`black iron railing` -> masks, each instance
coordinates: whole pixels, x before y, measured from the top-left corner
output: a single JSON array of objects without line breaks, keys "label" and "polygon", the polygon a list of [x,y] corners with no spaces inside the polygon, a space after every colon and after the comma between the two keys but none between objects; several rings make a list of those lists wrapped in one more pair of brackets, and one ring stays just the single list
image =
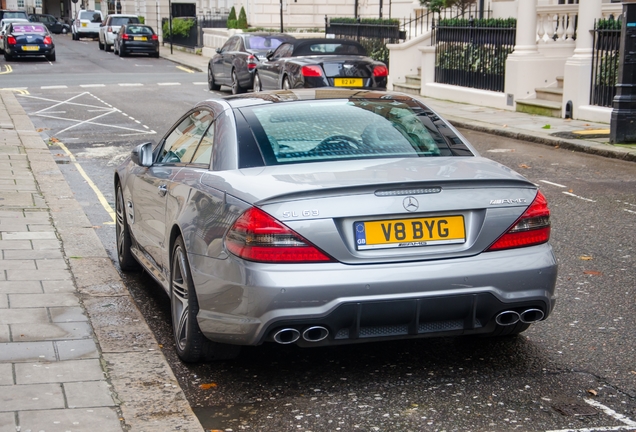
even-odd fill
[{"label": "black iron railing", "polygon": [[619,54],[621,34],[621,20],[599,20],[595,22],[593,51],[592,62],[592,71],[590,95],[590,104],[599,106],[612,107],[612,102],[616,93],[616,85],[618,78],[619,58]]},{"label": "black iron railing", "polygon": [[400,29],[396,19],[394,23],[380,24],[371,24],[356,22],[349,22],[345,23],[339,22],[330,22],[327,18],[325,28],[326,34],[332,34],[338,38],[355,40],[362,44],[371,58],[381,61],[388,65],[389,63],[389,51],[386,45],[396,43],[405,38]]},{"label": "black iron railing", "polygon": [[480,10],[478,2],[473,4],[469,4],[464,8],[453,7],[442,9],[438,11],[427,10],[414,16],[409,15],[409,17],[401,19],[400,30],[404,32],[405,38],[407,40],[417,37],[431,30],[433,22],[447,19],[462,18],[490,18],[492,14],[489,3],[483,11]]},{"label": "black iron railing", "polygon": [[499,92],[504,92],[505,72],[505,64],[507,57],[514,49],[516,37],[516,21],[512,19],[504,20],[471,20],[442,20],[440,25],[434,25],[432,42],[436,47],[435,82]]}]

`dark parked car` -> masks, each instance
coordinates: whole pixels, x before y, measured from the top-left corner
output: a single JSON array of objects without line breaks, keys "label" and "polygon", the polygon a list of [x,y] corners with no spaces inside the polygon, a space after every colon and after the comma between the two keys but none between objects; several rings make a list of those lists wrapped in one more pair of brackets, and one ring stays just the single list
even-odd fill
[{"label": "dark parked car", "polygon": [[159,58],[159,44],[158,37],[151,26],[139,24],[123,24],[120,28],[115,39],[113,50],[116,55],[123,57],[129,54],[137,54],[142,53]]},{"label": "dark parked car", "polygon": [[388,73],[387,65],[368,57],[365,48],[356,41],[333,39],[301,39],[282,44],[263,61],[258,64],[254,77],[254,91],[277,89],[328,87],[338,87],[368,89],[386,89]]},{"label": "dark parked car", "polygon": [[143,266],[169,296],[177,353],[185,362],[234,357],[241,345],[258,345],[268,342],[308,347],[438,336],[513,336],[547,317],[554,310],[557,263],[550,244],[550,210],[537,185],[512,170],[483,157],[447,122],[418,100],[405,94],[376,91],[323,88],[254,93],[200,102],[171,127],[158,144],[140,144],[116,170],[114,177],[117,255],[123,272]]},{"label": "dark parked car", "polygon": [[48,28],[51,33],[58,34],[65,34],[70,33],[71,29],[70,25],[63,22],[59,19],[52,15],[48,14],[33,14],[29,16],[29,21],[34,22],[38,22],[44,24]]},{"label": "dark parked car", "polygon": [[278,33],[245,33],[232,36],[217,52],[209,62],[208,69],[208,85],[210,90],[219,90],[221,85],[230,86],[233,94],[241,93],[253,87],[254,71],[258,62],[265,58],[267,53],[277,48],[281,43],[296,40],[291,36]]},{"label": "dark parked car", "polygon": [[45,56],[48,61],[56,61],[55,47],[50,33],[44,24],[24,22],[16,22],[10,23],[6,30],[4,37],[4,58],[7,61],[20,57]]}]

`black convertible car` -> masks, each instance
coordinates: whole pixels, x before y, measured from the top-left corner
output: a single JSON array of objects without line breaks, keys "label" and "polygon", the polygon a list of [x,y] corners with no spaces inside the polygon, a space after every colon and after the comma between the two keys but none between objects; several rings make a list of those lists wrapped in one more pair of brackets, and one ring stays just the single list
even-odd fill
[{"label": "black convertible car", "polygon": [[46,60],[51,61],[56,61],[55,47],[50,33],[44,24],[39,23],[21,22],[12,22],[7,28],[4,37],[4,57],[7,62],[17,57],[36,56],[45,56]]},{"label": "black convertible car", "polygon": [[368,57],[365,48],[356,41],[336,39],[301,39],[281,44],[276,50],[268,54],[266,59],[257,65],[253,85],[254,91],[298,88],[333,87],[372,89],[385,89],[387,84],[388,69],[385,64]]}]

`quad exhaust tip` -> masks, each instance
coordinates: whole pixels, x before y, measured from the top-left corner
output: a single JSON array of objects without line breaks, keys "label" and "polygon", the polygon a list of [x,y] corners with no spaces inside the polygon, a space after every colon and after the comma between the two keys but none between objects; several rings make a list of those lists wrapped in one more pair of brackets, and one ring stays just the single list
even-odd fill
[{"label": "quad exhaust tip", "polygon": [[296,342],[300,337],[300,332],[293,328],[284,328],[279,330],[274,334],[273,338],[277,343],[282,344],[291,344]]},{"label": "quad exhaust tip", "polygon": [[544,312],[540,309],[535,308],[531,308],[524,311],[520,313],[512,310],[502,312],[497,315],[495,319],[498,324],[504,326],[513,325],[520,321],[527,324],[537,322],[542,320],[545,316]]}]

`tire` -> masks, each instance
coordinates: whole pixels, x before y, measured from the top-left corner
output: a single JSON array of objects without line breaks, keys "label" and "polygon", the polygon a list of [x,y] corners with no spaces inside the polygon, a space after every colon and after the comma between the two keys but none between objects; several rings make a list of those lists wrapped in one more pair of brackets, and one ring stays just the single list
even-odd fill
[{"label": "tire", "polygon": [[13,60],[13,56],[9,55],[5,50],[4,55],[4,57],[5,61],[9,61]]},{"label": "tire", "polygon": [[72,38],[73,40],[78,41],[79,39],[79,37],[77,33],[73,33]]},{"label": "tire", "polygon": [[122,186],[118,184],[116,192],[116,239],[117,255],[120,267],[123,273],[139,269],[140,267],[138,263],[131,252],[132,242],[125,211],[125,204],[123,198]]},{"label": "tire", "polygon": [[260,78],[257,72],[255,72],[253,84],[253,92],[257,93],[262,91],[262,85],[260,81]]},{"label": "tire", "polygon": [[119,57],[124,57],[126,56],[126,52],[120,47],[118,51]]},{"label": "tire", "polygon": [[282,85],[282,89],[285,90],[290,90],[291,88],[291,86],[289,80],[287,76],[286,75],[283,79]]},{"label": "tire", "polygon": [[117,45],[113,45],[113,53],[116,55],[118,55],[119,52],[116,46]]},{"label": "tire", "polygon": [[104,50],[105,48],[104,44],[100,41],[102,40],[98,40],[98,46],[100,50]]},{"label": "tire", "polygon": [[68,32],[66,28],[63,28],[61,32],[63,34],[67,34],[67,32]]},{"label": "tire", "polygon": [[174,244],[171,262],[171,274],[170,293],[171,313],[176,351],[183,362],[194,362],[229,359],[237,357],[240,351],[240,346],[223,344],[212,342],[203,335],[198,325],[197,318],[199,307],[195,288],[191,278],[189,262],[182,237],[178,237]]},{"label": "tire", "polygon": [[153,54],[150,55],[155,58],[160,58],[160,54],[161,53],[157,52]]},{"label": "tire", "polygon": [[113,46],[106,43],[104,45],[104,50],[107,52],[111,52]]},{"label": "tire", "polygon": [[211,92],[212,90],[216,91],[220,90],[220,85],[216,84],[212,71],[210,64],[208,67],[208,88]]},{"label": "tire", "polygon": [[56,54],[55,53],[45,56],[46,60],[53,62],[56,61]]},{"label": "tire", "polygon": [[236,70],[232,70],[232,74],[231,75],[232,79],[231,86],[231,91],[233,95],[240,94],[244,92],[244,89],[240,86],[237,75],[235,71]]}]

